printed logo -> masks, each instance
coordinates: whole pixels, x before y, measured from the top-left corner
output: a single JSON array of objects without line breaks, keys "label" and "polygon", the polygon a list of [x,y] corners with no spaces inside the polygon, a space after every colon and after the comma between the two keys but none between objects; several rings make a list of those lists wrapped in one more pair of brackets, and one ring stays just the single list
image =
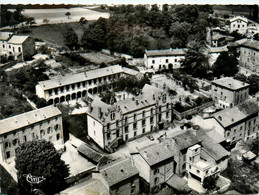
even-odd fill
[{"label": "printed logo", "polygon": [[44,176],[40,177],[33,176],[30,174],[25,174],[22,176],[26,177],[27,182],[29,182],[31,184],[38,184],[44,181],[45,180],[47,179],[43,177]]}]

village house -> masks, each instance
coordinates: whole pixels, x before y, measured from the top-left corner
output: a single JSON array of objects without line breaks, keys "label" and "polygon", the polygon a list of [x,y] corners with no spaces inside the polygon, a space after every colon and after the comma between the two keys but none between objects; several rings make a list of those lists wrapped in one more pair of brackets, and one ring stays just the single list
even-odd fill
[{"label": "village house", "polygon": [[92,173],[92,178],[95,179],[100,180],[108,190],[110,195],[123,194],[130,194],[134,195],[135,194],[139,194],[139,188],[140,190],[139,181],[139,172],[136,167],[133,166],[133,164],[130,159],[126,158],[127,159],[118,159],[107,164],[102,166],[99,166],[96,171]]},{"label": "village house", "polygon": [[19,146],[19,144],[29,141],[40,139],[44,139],[51,142],[55,143],[57,142],[61,144],[64,143],[63,136],[62,114],[59,109],[53,106],[48,106],[43,108],[35,110],[18,115],[8,118],[0,120],[0,138],[1,142],[0,146],[1,150],[0,156],[0,160],[7,163],[12,161],[15,154],[16,150]]},{"label": "village house", "polygon": [[142,148],[135,152],[132,152],[131,154],[134,164],[134,166],[138,169],[140,173],[140,177],[146,181],[144,182],[143,182],[147,189],[152,191],[153,189],[166,182],[175,173],[177,165],[174,159],[174,154],[176,153],[175,149],[172,144],[164,142],[163,142],[156,144]]},{"label": "village house", "polygon": [[212,31],[211,43],[211,47],[221,47],[227,45],[228,42],[233,40],[234,38],[235,37],[223,35],[219,33],[213,32]]},{"label": "village house", "polygon": [[247,99],[248,99],[249,93],[249,84],[234,79],[230,77],[225,77],[212,81],[212,85],[211,92],[212,98],[215,102],[216,106],[220,108],[228,108],[241,103]]},{"label": "village house", "polygon": [[1,32],[0,30],[0,55],[7,55],[9,54],[7,50],[8,50],[7,42],[11,37],[13,34],[13,32]]},{"label": "village house", "polygon": [[222,110],[212,115],[223,128],[223,130],[218,128],[216,129],[221,136],[224,136],[228,143],[231,144],[235,143],[239,141],[245,142],[251,140],[255,139],[258,137],[259,123],[259,117],[258,113],[259,111],[259,107],[257,101],[253,100],[246,100],[246,101],[232,108]]},{"label": "village house", "polygon": [[213,65],[216,61],[220,54],[224,52],[228,52],[228,48],[224,46],[225,47],[212,47],[208,48],[208,61],[210,66],[214,66]]},{"label": "village house", "polygon": [[231,19],[230,20],[230,32],[236,31],[241,34],[246,34],[247,30],[248,22],[247,18],[239,16],[237,16]]},{"label": "village house", "polygon": [[255,40],[246,40],[245,42],[241,43],[239,47],[240,47],[239,52],[240,50],[239,64],[244,67],[247,68],[256,73],[259,73],[259,41]]},{"label": "village house", "polygon": [[152,69],[156,71],[166,69],[175,69],[180,68],[180,63],[185,57],[186,49],[175,49],[169,48],[171,49],[157,50],[145,50],[144,58],[144,62],[147,69]]}]

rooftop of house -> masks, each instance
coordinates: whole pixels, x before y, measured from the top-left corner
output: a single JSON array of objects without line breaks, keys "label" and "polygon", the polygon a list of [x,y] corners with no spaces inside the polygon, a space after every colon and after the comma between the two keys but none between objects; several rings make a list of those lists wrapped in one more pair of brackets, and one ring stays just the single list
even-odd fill
[{"label": "rooftop of house", "polygon": [[97,163],[102,159],[103,155],[98,152],[87,145],[85,144],[81,144],[77,149],[78,152],[82,155],[94,162]]},{"label": "rooftop of house", "polygon": [[209,51],[209,53],[214,53],[227,52],[228,50],[228,48],[224,46],[225,47],[212,47],[208,49]]},{"label": "rooftop of house", "polygon": [[149,57],[164,56],[170,56],[185,55],[186,51],[186,49],[173,49],[169,48],[171,49],[155,50],[146,50],[145,52],[148,58]]},{"label": "rooftop of house", "polygon": [[75,74],[65,76],[61,77],[57,77],[49,80],[39,82],[38,84],[40,85],[42,89],[46,90],[51,89],[58,87],[67,85],[80,82],[102,77],[115,74],[116,73],[122,73],[123,71],[122,67],[119,65],[113,65],[115,66],[111,66],[94,70],[89,71]]},{"label": "rooftop of house", "polygon": [[235,37],[223,35],[219,33],[213,33],[212,38],[210,39],[214,40],[218,40],[224,38],[226,38],[228,40],[233,40],[234,38]]},{"label": "rooftop of house", "polygon": [[234,79],[230,77],[226,77],[222,78],[212,81],[212,84],[215,84],[229,89],[234,90],[238,90],[242,88],[248,87],[249,85],[249,84],[242,82],[238,80]]},{"label": "rooftop of house", "polygon": [[252,39],[254,40],[247,40],[239,45],[242,47],[242,46],[245,47],[246,47],[254,49],[259,50],[259,41]]},{"label": "rooftop of house", "polygon": [[95,118],[99,120],[101,120],[102,117],[101,117],[99,112],[101,111],[103,113],[107,113],[109,108],[113,107],[112,106],[107,104],[99,99],[95,98],[94,99],[91,104],[92,110],[90,108],[89,114]]},{"label": "rooftop of house", "polygon": [[128,68],[124,67],[122,68],[124,72],[124,73],[130,75],[135,76],[139,74],[143,74],[141,73],[140,72],[133,69]]},{"label": "rooftop of house", "polygon": [[0,134],[4,134],[12,131],[18,129],[25,127],[29,125],[32,125],[41,121],[47,120],[47,119],[61,115],[61,113],[59,109],[58,108],[51,105],[46,107],[31,111],[18,115],[8,118],[0,120]]},{"label": "rooftop of house", "polygon": [[174,137],[171,139],[174,139],[177,145],[180,150],[186,149],[196,144],[200,143],[200,141],[195,134],[191,131],[187,131]]},{"label": "rooftop of house", "polygon": [[248,19],[244,17],[240,16],[237,16],[230,19],[230,21],[231,23],[237,20],[242,20],[247,23],[248,23]]},{"label": "rooftop of house", "polygon": [[101,166],[99,167],[99,171],[107,183],[110,187],[119,183],[125,180],[135,176],[139,174],[139,172],[135,166],[134,166],[129,158],[125,158],[127,159],[119,159],[111,162],[103,166]]},{"label": "rooftop of house", "polygon": [[13,32],[1,32],[0,30],[0,40],[6,41],[7,40],[13,35]]},{"label": "rooftop of house", "polygon": [[194,166],[201,170],[205,170],[210,168],[211,167],[211,163],[201,160],[197,162],[192,164]]},{"label": "rooftop of house", "polygon": [[162,93],[163,91],[163,90],[154,86],[147,84],[145,84],[142,90],[142,93],[145,94],[150,94],[148,95],[153,94],[157,95]]},{"label": "rooftop of house", "polygon": [[29,38],[29,36],[14,35],[13,35],[9,41],[7,42],[9,43],[16,44],[20,44],[24,43],[27,38]]},{"label": "rooftop of house", "polygon": [[175,153],[175,150],[172,144],[170,143],[161,142],[161,143],[156,144],[142,148],[139,152],[139,153],[146,162],[147,162],[150,167],[155,165],[168,159],[173,157]]},{"label": "rooftop of house", "polygon": [[225,109],[221,111],[214,113],[212,116],[225,128],[243,119],[244,119],[253,114],[255,114],[259,112],[259,108],[258,103],[254,100],[250,99],[238,105],[228,109]]}]

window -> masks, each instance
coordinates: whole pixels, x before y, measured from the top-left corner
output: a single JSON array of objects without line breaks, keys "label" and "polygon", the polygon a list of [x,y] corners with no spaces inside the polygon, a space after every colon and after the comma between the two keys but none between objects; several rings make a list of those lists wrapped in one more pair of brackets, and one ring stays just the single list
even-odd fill
[{"label": "window", "polygon": [[60,134],[58,134],[60,133],[56,134],[56,140],[59,140],[60,138]]},{"label": "window", "polygon": [[133,123],[133,129],[136,129],[137,127],[137,123],[135,123],[137,122]]},{"label": "window", "polygon": [[111,138],[111,134],[109,133],[107,133],[107,139],[109,140]]},{"label": "window", "polygon": [[159,173],[159,169],[158,168],[154,170],[154,174],[155,174]]},{"label": "window", "polygon": [[195,171],[199,174],[201,172],[198,170]]},{"label": "window", "polygon": [[154,180],[155,184],[158,184],[159,182],[159,177],[156,177]]},{"label": "window", "polygon": [[18,52],[21,52],[21,47],[18,47]]},{"label": "window", "polygon": [[134,132],[134,137],[138,136],[137,135],[137,131]]},{"label": "window", "polygon": [[119,120],[116,120],[116,125],[118,128],[119,124]]},{"label": "window", "polygon": [[137,115],[135,113],[134,115],[134,120],[138,119],[137,118]]},{"label": "window", "polygon": [[128,121],[128,117],[125,117],[125,123],[129,122]]},{"label": "window", "polygon": [[58,124],[57,123],[54,127],[54,128],[56,131],[60,129],[60,125]]},{"label": "window", "polygon": [[112,112],[111,115],[111,120],[114,120],[115,118],[115,112]]},{"label": "window", "polygon": [[165,62],[168,63],[168,59],[166,59]]},{"label": "window", "polygon": [[182,170],[184,170],[186,168],[186,164],[185,162],[182,166]]},{"label": "window", "polygon": [[153,123],[154,121],[154,117],[150,117],[150,123]]},{"label": "window", "polygon": [[9,49],[11,49],[11,46],[9,44]]},{"label": "window", "polygon": [[166,94],[164,94],[162,100],[163,103],[166,103]]},{"label": "window", "polygon": [[191,165],[189,165],[189,169],[191,169]]},{"label": "window", "polygon": [[145,109],[142,113],[143,117],[145,117]]},{"label": "window", "polygon": [[155,62],[155,60],[152,60],[152,64],[156,63]]},{"label": "window", "polygon": [[119,130],[116,130],[116,136],[119,137],[120,135],[120,134]]},{"label": "window", "polygon": [[110,123],[107,123],[107,130],[111,129],[110,128]]},{"label": "window", "polygon": [[170,117],[169,116],[169,112],[167,110],[166,114],[166,118]]},{"label": "window", "polygon": [[12,142],[13,145],[15,146],[18,142],[17,138],[16,140],[15,138]]},{"label": "window", "polygon": [[144,135],[145,131],[145,128],[143,128],[142,132]]},{"label": "window", "polygon": [[153,108],[151,108],[150,113],[151,111],[151,116],[153,113]]},{"label": "window", "polygon": [[24,142],[28,141],[27,140],[26,134],[24,137]]},{"label": "window", "polygon": [[45,135],[45,131],[44,130],[40,130],[40,135],[41,137]]},{"label": "window", "polygon": [[80,88],[81,87],[80,83],[77,83],[77,88]]},{"label": "window", "polygon": [[142,122],[142,126],[145,126],[145,121],[147,120],[143,119]]},{"label": "window", "polygon": [[125,126],[125,133],[128,133],[129,131],[129,130],[128,126]]},{"label": "window", "polygon": [[5,45],[3,45],[3,48],[5,48]]},{"label": "window", "polygon": [[10,152],[8,152],[10,151],[6,152],[6,157],[7,159],[10,158]]},{"label": "window", "polygon": [[5,149],[8,148],[9,144],[9,142],[5,142],[4,146],[5,144]]}]

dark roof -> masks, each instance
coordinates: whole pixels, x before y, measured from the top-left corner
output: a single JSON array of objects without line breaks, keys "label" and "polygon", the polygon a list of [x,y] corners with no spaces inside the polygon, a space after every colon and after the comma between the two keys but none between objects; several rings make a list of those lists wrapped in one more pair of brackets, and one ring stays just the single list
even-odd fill
[{"label": "dark roof", "polygon": [[186,149],[200,142],[200,141],[194,134],[191,130],[189,131],[187,131],[172,138],[173,139],[174,139],[176,143],[180,150]]},{"label": "dark roof", "polygon": [[82,155],[89,159],[91,161],[92,161],[97,164],[101,159],[104,156],[98,152],[85,144],[81,144],[77,149],[78,152]]},{"label": "dark roof", "polygon": [[125,180],[135,176],[139,174],[139,172],[136,167],[134,167],[130,159],[128,158],[124,159],[119,159],[111,162],[103,166],[99,167],[99,171],[107,183],[110,187],[119,183]]}]

